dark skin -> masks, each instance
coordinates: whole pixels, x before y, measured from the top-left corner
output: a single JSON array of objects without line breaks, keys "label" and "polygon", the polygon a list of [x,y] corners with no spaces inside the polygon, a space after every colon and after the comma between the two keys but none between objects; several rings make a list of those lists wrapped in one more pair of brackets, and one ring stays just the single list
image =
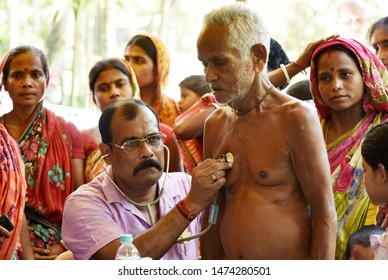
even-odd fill
[{"label": "dark skin", "polygon": [[[12,100],[13,106],[12,110],[0,119],[5,125],[10,135],[17,140],[24,130],[28,121],[36,107],[42,100],[49,82],[49,77],[44,73],[42,61],[32,52],[25,52],[14,57],[10,64],[9,74],[4,81],[4,88],[9,94]],[[71,158],[72,164],[72,169],[74,176],[74,189],[85,183],[84,172],[84,160],[80,158]],[[65,250],[58,244],[51,247],[44,249],[33,247],[35,259],[54,259],[60,253]]]},{"label": "dark skin", "polygon": [[[234,155],[234,168],[226,174],[227,181],[218,196],[220,210],[218,222],[201,240],[201,251],[203,259],[334,259],[336,228],[336,217],[330,179],[330,170],[319,121],[314,110],[270,87],[262,73],[266,66],[267,51],[264,45],[258,44],[250,47],[248,60],[241,59],[240,49],[228,48],[227,26],[222,25],[214,25],[202,31],[197,42],[199,60],[204,64],[206,80],[210,83],[217,101],[228,104],[228,106],[217,110],[206,120],[204,138],[204,158],[217,158],[229,151]],[[205,219],[203,227],[208,226]],[[252,134],[252,129],[258,132]]]}]

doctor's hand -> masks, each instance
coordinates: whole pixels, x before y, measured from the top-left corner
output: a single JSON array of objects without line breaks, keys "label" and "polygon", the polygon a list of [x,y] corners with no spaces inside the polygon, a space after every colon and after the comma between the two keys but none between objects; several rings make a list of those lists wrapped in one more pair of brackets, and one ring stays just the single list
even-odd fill
[{"label": "doctor's hand", "polygon": [[225,171],[231,169],[233,165],[232,161],[228,163],[223,159],[211,159],[209,158],[204,161],[193,170],[192,175],[192,182],[190,191],[188,195],[185,200],[185,203],[193,209],[193,213],[198,214],[210,204],[220,188],[224,186],[226,182]]}]

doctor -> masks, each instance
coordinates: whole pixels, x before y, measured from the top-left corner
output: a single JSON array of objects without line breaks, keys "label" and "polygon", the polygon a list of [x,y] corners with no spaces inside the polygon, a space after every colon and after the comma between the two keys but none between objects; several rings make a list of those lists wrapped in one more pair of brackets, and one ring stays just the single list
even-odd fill
[{"label": "doctor", "polygon": [[116,252],[120,245],[120,234],[130,233],[135,237],[134,242],[142,257],[170,260],[181,259],[198,259],[198,240],[194,239],[184,243],[176,243],[178,238],[197,234],[201,230],[202,210],[209,205],[218,191],[226,183],[225,170],[232,168],[232,163],[227,163],[222,159],[207,159],[194,170],[192,176],[184,173],[164,173],[164,154],[163,135],[159,130],[159,120],[152,107],[140,100],[126,99],[114,103],[102,113],[99,123],[99,128],[102,138],[100,149],[105,159],[106,171],[70,195],[66,202],[63,221],[63,238],[66,245],[73,253],[75,259],[114,259]]}]

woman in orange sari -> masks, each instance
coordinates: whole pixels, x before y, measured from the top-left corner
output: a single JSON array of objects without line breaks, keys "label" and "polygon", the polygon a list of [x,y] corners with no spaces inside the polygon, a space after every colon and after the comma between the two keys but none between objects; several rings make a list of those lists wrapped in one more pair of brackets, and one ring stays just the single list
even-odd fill
[{"label": "woman in orange sari", "polygon": [[9,135],[3,125],[0,123],[0,215],[5,219],[9,219],[13,226],[13,229],[5,225],[0,227],[0,260],[21,259],[33,259],[32,249],[31,246],[23,246],[22,250],[19,250],[20,239],[23,234],[29,244],[28,239],[28,229],[24,215],[25,197],[27,187],[24,174],[24,165],[20,155],[20,151],[18,145]]},{"label": "woman in orange sari", "polygon": [[25,213],[29,223],[30,235],[36,259],[52,259],[65,250],[61,244],[61,225],[64,202],[68,195],[76,188],[84,183],[84,156],[82,138],[74,124],[65,121],[43,106],[43,99],[49,80],[49,72],[47,59],[42,51],[32,46],[20,46],[10,51],[4,62],[3,77],[2,81],[13,102],[13,109],[1,117],[0,121],[10,134],[19,144],[24,163],[27,186]]},{"label": "woman in orange sari", "polygon": [[140,89],[140,98],[145,102],[153,107],[157,114],[160,120],[160,122],[172,127],[176,117],[180,114],[177,102],[172,98],[166,95],[163,91],[167,85],[170,67],[170,56],[165,44],[161,40],[154,36],[142,34],[138,34],[130,39],[126,46],[124,54],[125,60],[129,62],[135,73]]}]

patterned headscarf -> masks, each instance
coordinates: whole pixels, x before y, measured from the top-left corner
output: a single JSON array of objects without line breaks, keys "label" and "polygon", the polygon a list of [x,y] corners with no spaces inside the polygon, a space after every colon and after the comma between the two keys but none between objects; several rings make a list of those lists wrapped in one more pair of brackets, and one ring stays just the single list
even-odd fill
[{"label": "patterned headscarf", "polygon": [[388,112],[388,72],[383,63],[379,60],[377,56],[371,52],[368,48],[354,39],[340,38],[336,38],[322,43],[312,55],[310,77],[312,95],[317,109],[322,118],[326,119],[330,114],[330,109],[326,106],[322,100],[321,95],[318,89],[317,71],[315,63],[316,63],[315,58],[323,51],[334,46],[341,46],[352,52],[357,58],[366,90],[363,102],[363,107],[365,112],[373,109],[380,111]]}]

